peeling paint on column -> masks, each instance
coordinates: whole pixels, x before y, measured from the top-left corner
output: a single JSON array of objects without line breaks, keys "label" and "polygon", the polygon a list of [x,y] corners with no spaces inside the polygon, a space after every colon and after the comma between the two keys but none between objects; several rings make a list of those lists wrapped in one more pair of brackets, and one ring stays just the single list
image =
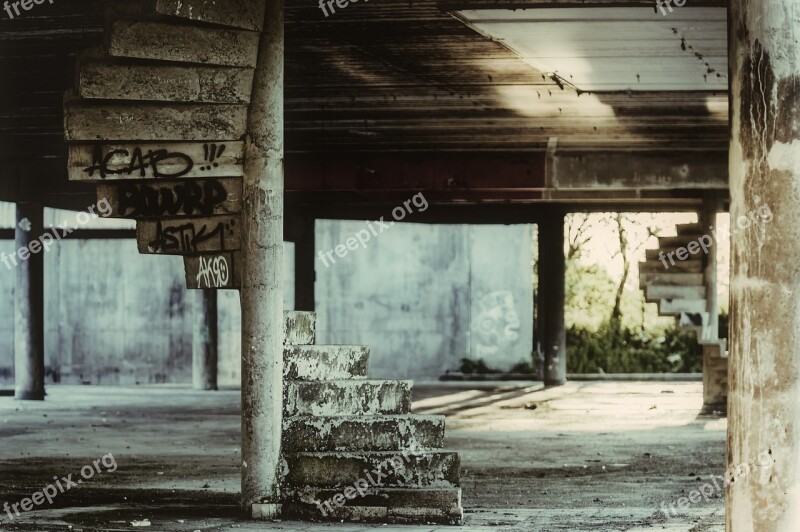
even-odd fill
[{"label": "peeling paint on column", "polygon": [[731,11],[732,130],[730,160],[731,216],[733,220],[767,204],[775,217],[769,224],[736,233],[732,237],[731,270],[731,326],[728,463],[731,468],[766,449],[770,449],[775,463],[769,474],[755,475],[737,480],[727,488],[727,531],[795,531],[800,520],[800,313],[800,195],[800,50],[795,36],[800,33],[800,11],[796,0],[734,0]]}]

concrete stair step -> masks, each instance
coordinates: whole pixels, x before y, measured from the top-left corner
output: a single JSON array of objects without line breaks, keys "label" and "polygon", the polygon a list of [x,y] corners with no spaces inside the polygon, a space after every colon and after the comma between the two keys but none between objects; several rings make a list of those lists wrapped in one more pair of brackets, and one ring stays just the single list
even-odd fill
[{"label": "concrete stair step", "polygon": [[283,474],[283,485],[298,488],[314,487],[340,489],[354,485],[361,479],[367,480],[370,484],[378,484],[382,487],[443,488],[460,487],[460,459],[458,453],[446,451],[430,451],[410,449],[405,451],[391,451],[320,453],[287,453],[282,456],[286,462]]},{"label": "concrete stair step", "polygon": [[406,414],[410,411],[412,381],[386,380],[335,380],[331,381],[288,381],[285,388],[284,416],[342,416],[365,415]]},{"label": "concrete stair step", "polygon": [[[703,271],[703,266],[702,261],[698,259],[681,261],[675,260],[674,263],[670,259],[665,257],[663,262],[660,260],[641,262],[639,264],[639,271],[642,273],[677,272],[700,273]],[[667,267],[663,266],[666,261]]]},{"label": "concrete stair step", "polygon": [[706,413],[711,413],[715,411],[727,413],[728,380],[728,360],[727,356],[719,356],[726,351],[721,348],[720,342],[726,343],[724,339],[717,343],[717,347],[710,345],[704,345],[703,360],[703,388],[704,404],[703,411]]},{"label": "concrete stair step", "polygon": [[699,341],[699,343],[703,346],[704,355],[712,358],[728,358],[727,339],[721,338],[720,339]]},{"label": "concrete stair step", "polygon": [[445,416],[387,415],[388,416],[366,416],[292,417],[284,419],[283,440],[283,450],[287,453],[310,452],[387,451],[400,448],[440,449],[443,444],[445,429]]},{"label": "concrete stair step", "polygon": [[692,286],[702,286],[704,282],[703,274],[699,273],[640,273],[640,289],[650,285]]},{"label": "concrete stair step", "polygon": [[414,489],[392,488],[364,488],[362,483],[358,489],[347,490],[346,492],[319,488],[289,489],[282,492],[282,514],[288,518],[317,521],[349,521],[407,523],[432,523],[446,525],[457,525],[462,523],[461,488],[434,488]]},{"label": "concrete stair step", "polygon": [[333,346],[303,345],[301,346],[288,346],[284,348],[284,378],[288,380],[317,380],[366,379],[370,349],[365,346]]},{"label": "concrete stair step", "polygon": [[284,330],[285,336],[283,345],[292,346],[315,344],[316,313],[309,312],[288,311],[284,313]]},{"label": "concrete stair step", "polygon": [[686,247],[689,243],[693,241],[697,242],[703,234],[698,232],[699,233],[689,233],[681,234],[676,236],[658,237],[659,248],[663,248],[672,247],[676,248],[681,247]]},{"label": "concrete stair step", "polygon": [[705,341],[718,340],[717,331],[712,331],[708,325],[709,321],[709,312],[683,312],[678,317],[678,327],[685,330],[694,330],[697,334],[698,343],[702,343]]},{"label": "concrete stair step", "polygon": [[[646,260],[650,261],[653,260],[660,260],[660,254],[662,253],[666,255],[672,252],[676,262],[680,260],[674,255],[680,247],[670,246],[668,247],[660,247],[656,248],[646,249],[645,254]],[[669,264],[669,259],[667,259],[667,260]]]},{"label": "concrete stair step", "polygon": [[677,224],[676,227],[677,235],[683,235],[690,234],[694,235],[701,234],[705,231],[703,227],[700,223],[687,223],[685,224]]},{"label": "concrete stair step", "polygon": [[679,326],[684,327],[704,327],[708,322],[708,313],[704,311],[699,312],[682,312],[679,316]]},{"label": "concrete stair step", "polygon": [[666,316],[680,315],[682,313],[695,313],[706,312],[707,302],[705,299],[661,299],[658,304],[659,308],[659,314]]},{"label": "concrete stair step", "polygon": [[662,299],[700,299],[705,298],[706,291],[705,286],[685,286],[665,285],[653,284],[645,287],[645,294],[647,302],[658,302]]}]

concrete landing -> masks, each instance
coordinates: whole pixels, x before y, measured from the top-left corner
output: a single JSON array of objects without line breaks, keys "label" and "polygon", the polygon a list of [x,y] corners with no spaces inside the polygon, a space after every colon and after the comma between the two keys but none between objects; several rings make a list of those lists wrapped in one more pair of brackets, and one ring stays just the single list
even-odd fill
[{"label": "concrete landing", "polygon": [[545,391],[539,384],[480,383],[479,389],[470,388],[470,383],[415,384],[414,413],[447,415],[446,448],[461,453],[464,527],[315,524],[291,522],[252,522],[242,517],[236,505],[239,486],[239,391],[197,392],[178,387],[111,388],[51,386],[46,403],[22,403],[0,396],[0,502],[16,503],[60,477],[80,478],[82,468],[111,453],[118,468],[112,472],[101,461],[90,479],[12,520],[0,509],[0,530],[136,530],[183,531],[187,530],[388,531],[412,530],[515,531],[724,531],[723,493],[718,493],[667,518],[660,510],[707,484],[709,475],[723,473],[726,420],[698,415],[702,407],[701,383],[667,382],[663,383],[583,382]]}]

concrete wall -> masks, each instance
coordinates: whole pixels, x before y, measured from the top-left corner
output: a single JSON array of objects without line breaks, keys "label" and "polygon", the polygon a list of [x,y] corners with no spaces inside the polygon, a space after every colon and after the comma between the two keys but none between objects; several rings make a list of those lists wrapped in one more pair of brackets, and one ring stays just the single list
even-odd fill
[{"label": "concrete wall", "polygon": [[[399,224],[326,269],[318,260],[316,292],[319,315],[319,342],[368,345],[372,345],[371,377],[435,378],[448,369],[458,369],[460,358],[482,358],[491,366],[505,369],[530,358],[532,310],[530,227],[500,227],[428,226]],[[54,247],[45,255],[46,325],[46,360],[49,382],[105,384],[188,383],[191,379],[193,299],[184,286],[182,258],[138,255],[134,240],[67,240]],[[220,385],[239,384],[240,317],[237,291],[220,291]],[[13,302],[14,272],[0,265],[0,386],[13,385]],[[360,223],[320,221],[317,228],[317,248],[327,250],[344,241]],[[293,244],[286,244],[286,308],[293,308]],[[13,253],[14,241],[0,240],[0,252]]]},{"label": "concrete wall", "polygon": [[[458,369],[461,358],[482,359],[491,367],[507,370],[518,362],[530,362],[532,333],[531,226],[432,226],[413,224],[397,224],[369,242],[366,248],[359,247],[325,267],[322,260],[317,260],[317,280],[318,338],[321,343],[345,343],[371,345],[370,376],[378,378],[435,378],[448,370]],[[318,250],[332,250],[364,226],[363,222],[322,221],[317,223],[316,238]]]},{"label": "concrete wall", "polygon": [[[47,382],[99,384],[186,383],[191,382],[192,324],[195,317],[192,296],[185,287],[182,257],[139,255],[134,238],[122,240],[66,240],[51,248],[45,256],[45,361],[47,368]],[[239,304],[237,291],[220,291],[220,384],[235,385],[239,383]],[[13,386],[14,302],[15,269],[9,270],[0,263],[0,385]],[[286,276],[287,308],[293,308],[293,244],[286,244]],[[0,203],[0,228],[13,227],[13,208]],[[131,228],[130,221],[97,220],[86,227]],[[44,224],[58,223],[75,215],[47,209]],[[0,252],[14,253],[14,241],[0,239]]]}]

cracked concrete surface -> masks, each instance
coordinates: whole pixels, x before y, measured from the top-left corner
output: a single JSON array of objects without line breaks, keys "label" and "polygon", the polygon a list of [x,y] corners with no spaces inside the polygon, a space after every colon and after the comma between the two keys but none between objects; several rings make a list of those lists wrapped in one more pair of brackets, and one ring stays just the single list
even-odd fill
[{"label": "cracked concrete surface", "polygon": [[[461,452],[465,525],[452,530],[565,531],[724,531],[724,499],[720,493],[669,519],[660,510],[661,503],[671,504],[706,483],[710,475],[724,474],[726,420],[700,416],[702,392],[701,383],[667,383],[581,382],[546,390],[534,383],[415,383],[414,413],[448,414],[445,449]],[[102,387],[51,386],[45,403],[22,403],[0,396],[0,502],[16,503],[52,481],[53,476],[78,475],[81,467],[110,452],[119,466],[115,473],[104,472],[57,497],[54,502],[12,520],[0,512],[0,530],[157,530],[161,531],[278,530],[297,531],[333,529],[339,531],[445,530],[452,527],[301,523],[297,522],[252,522],[241,515],[237,506],[240,480],[239,391],[199,392],[176,386]],[[130,523],[147,519],[150,527],[134,527]]]}]

